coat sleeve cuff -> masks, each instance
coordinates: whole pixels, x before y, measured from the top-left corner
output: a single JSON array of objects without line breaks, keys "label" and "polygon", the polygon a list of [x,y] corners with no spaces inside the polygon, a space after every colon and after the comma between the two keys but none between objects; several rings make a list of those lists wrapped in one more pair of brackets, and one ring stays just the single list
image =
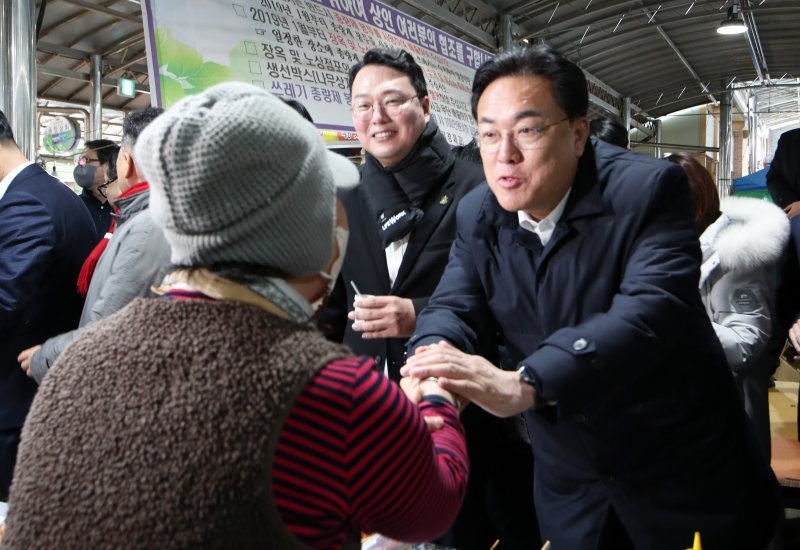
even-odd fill
[{"label": "coat sleeve cuff", "polygon": [[42,348],[41,348],[35,352],[31,358],[30,367],[30,373],[31,377],[37,384],[41,384],[42,380],[49,370],[49,366]]},{"label": "coat sleeve cuff", "polygon": [[536,387],[542,406],[554,402],[558,404],[559,415],[582,408],[594,393],[592,382],[595,378],[593,371],[601,368],[604,364],[597,357],[595,344],[588,336],[584,337],[573,329],[559,331],[559,338],[548,341],[521,363],[529,367],[528,372],[539,385]]},{"label": "coat sleeve cuff", "polygon": [[422,298],[415,298],[411,299],[414,309],[415,313],[415,317],[418,317],[421,312],[427,305],[430,297],[426,297]]}]

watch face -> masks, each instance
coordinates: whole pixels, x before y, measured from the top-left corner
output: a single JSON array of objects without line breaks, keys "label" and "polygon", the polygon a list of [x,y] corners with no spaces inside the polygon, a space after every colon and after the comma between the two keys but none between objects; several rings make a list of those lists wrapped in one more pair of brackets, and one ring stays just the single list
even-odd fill
[{"label": "watch face", "polygon": [[526,366],[523,365],[519,367],[518,372],[521,381],[525,382],[525,383],[530,385],[534,385],[534,379],[530,375],[527,370]]}]

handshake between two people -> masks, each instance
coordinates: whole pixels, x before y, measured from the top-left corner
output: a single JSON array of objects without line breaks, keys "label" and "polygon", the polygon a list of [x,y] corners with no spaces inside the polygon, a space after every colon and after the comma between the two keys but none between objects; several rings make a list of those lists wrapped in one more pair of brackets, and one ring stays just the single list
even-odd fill
[{"label": "handshake between two people", "polygon": [[461,411],[470,401],[497,417],[511,417],[532,407],[535,402],[535,392],[532,386],[522,381],[516,371],[506,371],[499,368],[480,355],[469,354],[459,350],[444,340],[437,343],[419,347],[400,370],[402,377],[401,386],[409,397],[417,403],[423,394],[445,391],[454,397],[453,403],[459,402]]}]

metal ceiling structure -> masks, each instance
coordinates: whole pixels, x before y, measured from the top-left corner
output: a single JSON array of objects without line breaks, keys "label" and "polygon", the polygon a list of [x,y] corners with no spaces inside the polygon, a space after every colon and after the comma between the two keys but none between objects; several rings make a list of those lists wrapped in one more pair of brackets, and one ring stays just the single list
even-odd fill
[{"label": "metal ceiling structure", "polygon": [[[744,87],[755,95],[758,111],[767,127],[778,124],[787,117],[800,118],[800,31],[800,0],[739,0],[740,8],[748,29],[747,34],[730,36],[719,35],[715,32],[734,0],[499,0],[489,5],[478,0],[436,0],[437,7],[448,12],[449,16],[434,14],[419,6],[428,2],[406,0],[387,2],[413,16],[441,24],[446,32],[456,32],[455,20],[468,18],[476,29],[497,34],[497,20],[503,15],[511,16],[514,44],[545,41],[558,48],[593,76],[595,84],[604,83],[609,102],[618,109],[621,98],[630,97],[633,105],[655,117],[705,103],[718,101],[720,92]],[[488,47],[478,32],[460,34],[461,38]]]},{"label": "metal ceiling structure", "polygon": [[[656,117],[719,99],[720,92],[740,88],[751,91],[756,99],[757,110],[766,126],[778,125],[790,117],[800,118],[800,0],[559,0],[382,0],[400,10],[487,50],[497,50],[506,31],[513,45],[545,41],[560,49],[589,73],[594,105],[616,114],[623,109],[625,98],[629,98],[634,110]],[[111,134],[123,112],[150,105],[149,86],[140,2],[136,0],[48,0],[37,46],[37,87],[39,100],[50,106],[66,103],[89,106],[92,98],[91,73],[92,56],[102,55],[102,106],[119,112],[103,118]],[[733,2],[737,1],[749,30],[745,35],[721,36],[715,31]],[[136,79],[139,92],[133,100],[116,95],[117,77],[125,74]],[[43,1],[37,0],[37,14]]]},{"label": "metal ceiling structure", "polygon": [[676,0],[644,1],[575,0],[566,2],[519,2],[508,7],[525,40],[545,40],[557,47],[588,71],[608,84],[654,117],[718,99],[719,94],[738,85],[759,86],[751,89],[760,93],[769,86],[789,82],[800,86],[800,60],[796,54],[800,45],[800,34],[797,29],[800,18],[800,3],[795,0],[741,0],[740,7],[749,31],[741,35],[720,35],[715,32],[734,0]]}]

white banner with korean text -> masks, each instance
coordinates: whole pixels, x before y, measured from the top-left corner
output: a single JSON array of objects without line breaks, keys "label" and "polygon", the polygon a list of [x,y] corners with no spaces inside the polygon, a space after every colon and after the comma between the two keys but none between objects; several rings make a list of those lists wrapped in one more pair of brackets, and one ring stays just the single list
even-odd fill
[{"label": "white banner with korean text", "polygon": [[278,95],[298,100],[307,108],[324,137],[330,144],[356,142],[350,111],[348,71],[370,48],[403,48],[412,54],[425,73],[433,116],[452,145],[469,142],[474,132],[474,122],[470,113],[470,90],[475,69],[493,54],[452,36],[380,2],[371,0],[237,0],[230,2],[215,0],[142,0],[153,105],[167,108],[182,97],[199,92],[220,82],[234,80],[249,82]]}]

